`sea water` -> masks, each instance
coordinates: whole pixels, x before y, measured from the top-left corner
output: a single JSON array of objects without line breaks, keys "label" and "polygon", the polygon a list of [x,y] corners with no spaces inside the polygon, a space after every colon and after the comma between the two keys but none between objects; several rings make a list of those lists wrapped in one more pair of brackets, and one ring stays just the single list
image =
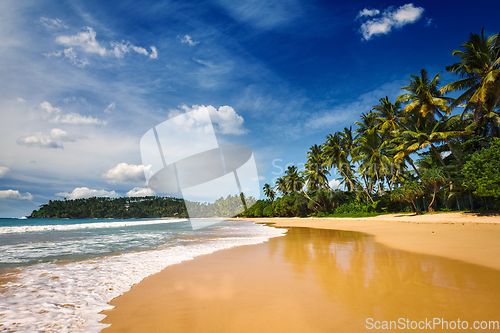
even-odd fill
[{"label": "sea water", "polygon": [[262,243],[271,238],[283,235],[285,230],[244,221],[231,221],[217,220],[215,224],[194,231],[189,220],[181,219],[149,219],[127,220],[101,219],[64,220],[58,219],[0,219],[0,332],[98,332],[107,326],[98,322],[105,317],[99,312],[111,308],[108,302],[127,291],[136,283],[168,266],[219,250],[241,245]]}]

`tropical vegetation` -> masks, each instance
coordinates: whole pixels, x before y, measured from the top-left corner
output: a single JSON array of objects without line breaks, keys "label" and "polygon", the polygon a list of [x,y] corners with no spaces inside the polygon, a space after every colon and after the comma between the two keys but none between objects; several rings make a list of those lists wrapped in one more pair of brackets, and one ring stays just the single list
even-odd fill
[{"label": "tropical vegetation", "polygon": [[[409,78],[408,84],[402,87],[402,94],[392,101],[386,96],[380,98],[379,103],[363,113],[354,130],[350,127],[326,136],[325,142],[313,145],[307,153],[307,162],[303,171],[299,172],[296,166],[290,166],[283,176],[278,178],[274,184],[265,184],[264,193],[268,199],[259,201],[245,212],[248,216],[368,216],[376,213],[408,211],[413,211],[419,214],[424,211],[478,209],[500,209],[500,183],[500,35],[485,36],[484,30],[479,34],[471,33],[468,41],[452,52],[457,62],[444,68],[458,79],[441,86],[441,72],[431,75],[424,69]],[[331,188],[327,176],[335,174],[343,190]],[[455,99],[447,95],[453,92],[459,93]]]}]

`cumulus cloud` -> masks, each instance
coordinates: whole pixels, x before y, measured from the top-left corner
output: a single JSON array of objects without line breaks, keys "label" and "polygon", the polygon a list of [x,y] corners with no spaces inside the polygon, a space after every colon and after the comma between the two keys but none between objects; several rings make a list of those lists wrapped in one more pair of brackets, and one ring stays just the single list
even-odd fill
[{"label": "cumulus cloud", "polygon": [[28,192],[25,193],[25,195],[21,195],[21,194],[18,190],[14,190],[11,189],[7,190],[0,190],[0,199],[5,199],[9,198],[11,199],[28,200],[32,200],[33,196]]},{"label": "cumulus cloud", "polygon": [[190,45],[191,46],[193,46],[199,43],[199,42],[194,41],[191,36],[190,36],[186,34],[181,40],[182,43],[186,43]]},{"label": "cumulus cloud", "polygon": [[17,144],[24,145],[28,147],[51,148],[57,149],[58,148],[63,148],[63,142],[74,142],[83,137],[78,137],[71,135],[67,132],[57,128],[51,130],[49,135],[45,135],[41,132],[35,132],[29,135],[21,137],[17,139]]},{"label": "cumulus cloud", "polygon": [[144,174],[150,171],[151,165],[146,166],[140,165],[130,165],[126,163],[120,163],[102,175],[102,177],[106,179],[108,183],[113,184],[119,183],[140,182],[144,182],[145,178]]},{"label": "cumulus cloud", "polygon": [[156,192],[149,188],[144,188],[136,187],[126,193],[127,196],[130,197],[139,197],[152,196],[156,195]]},{"label": "cumulus cloud", "polygon": [[40,23],[48,29],[59,29],[61,28],[68,29],[68,27],[62,23],[63,22],[59,19],[54,19],[42,17],[39,19]]},{"label": "cumulus cloud", "polygon": [[77,125],[82,125],[97,124],[106,125],[107,121],[97,119],[90,116],[84,116],[78,113],[72,113],[61,115],[61,109],[57,107],[53,107],[49,102],[45,101],[39,104],[44,113],[44,118],[48,119],[52,123],[63,123]]},{"label": "cumulus cloud", "polygon": [[6,167],[0,166],[0,178],[4,177],[6,174],[10,172],[10,169]]},{"label": "cumulus cloud", "polygon": [[18,103],[27,103],[25,102],[27,101],[22,98],[18,97],[17,100]]},{"label": "cumulus cloud", "polygon": [[[228,134],[239,135],[246,134],[248,131],[243,127],[244,119],[239,115],[236,112],[231,106],[221,106],[218,110],[214,107],[210,105],[208,106],[201,106],[195,105],[191,107],[184,105],[179,108],[186,112],[190,112],[190,117],[195,121],[202,117],[202,113],[206,110],[208,110],[211,120],[214,126],[215,131],[222,134]],[[170,117],[180,114],[180,110],[174,110],[170,112]]]},{"label": "cumulus cloud", "polygon": [[[390,7],[383,12],[381,16],[370,19],[362,24],[360,29],[364,40],[369,40],[374,36],[388,33],[394,28],[399,28],[417,21],[421,18],[424,11],[423,7],[415,7],[412,3],[396,8]],[[366,8],[358,14],[358,17],[373,16],[377,16],[380,12],[377,10],[367,10]]]},{"label": "cumulus cloud", "polygon": [[373,16],[377,15],[381,12],[379,10],[375,9],[370,10],[366,8],[363,9],[363,10],[358,13],[357,18],[363,17],[366,16],[372,17],[370,16]]},{"label": "cumulus cloud", "polygon": [[80,188],[75,188],[71,193],[67,192],[62,192],[54,194],[57,196],[64,197],[72,199],[95,197],[116,197],[119,195],[114,191],[98,190],[94,189],[90,189],[86,187],[78,187]]}]

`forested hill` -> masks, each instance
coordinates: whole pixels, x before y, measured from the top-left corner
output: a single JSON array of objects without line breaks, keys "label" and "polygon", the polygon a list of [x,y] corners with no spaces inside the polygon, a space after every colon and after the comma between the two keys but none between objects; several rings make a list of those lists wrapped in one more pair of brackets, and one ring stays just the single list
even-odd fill
[{"label": "forested hill", "polygon": [[91,198],[68,200],[50,200],[48,204],[41,205],[39,209],[32,212],[30,217],[35,218],[70,218],[74,219],[95,218],[136,218],[159,217],[186,217],[187,213],[184,200],[172,197],[162,197],[148,196],[150,197],[124,198],[92,197]]},{"label": "forested hill", "polygon": [[[243,210],[241,198],[236,195],[232,196],[230,195],[225,198],[221,198],[212,203],[203,203],[186,201],[180,198],[155,196],[141,197],[114,198],[102,197],[93,197],[84,199],[64,200],[50,200],[48,204],[41,205],[39,209],[32,212],[29,218],[67,218],[74,219],[97,218],[148,218],[171,217],[188,217],[186,204],[190,205],[190,211],[197,217],[224,217],[235,216]],[[255,202],[255,198],[248,197],[244,199],[249,206]]]}]

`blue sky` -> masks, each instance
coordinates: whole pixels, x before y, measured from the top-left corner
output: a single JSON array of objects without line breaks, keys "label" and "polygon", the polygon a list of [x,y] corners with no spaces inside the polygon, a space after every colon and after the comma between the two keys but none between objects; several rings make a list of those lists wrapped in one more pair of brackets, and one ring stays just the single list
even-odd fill
[{"label": "blue sky", "polygon": [[[221,116],[218,137],[221,142],[247,145],[253,149],[262,185],[273,180],[288,163],[304,164],[309,146],[322,143],[327,135],[350,125],[386,95],[394,100],[409,77],[424,68],[433,76],[455,61],[450,53],[467,40],[470,32],[479,33],[484,26],[487,35],[499,33],[498,16],[500,5],[497,1],[417,1],[413,2],[264,0],[164,1],[30,1],[4,1],[0,2],[0,217],[17,217],[26,215],[49,200],[97,195],[122,196],[150,193],[145,184],[139,144],[142,135],[174,114],[204,106]],[[449,82],[454,79],[444,71],[442,82]]]}]

